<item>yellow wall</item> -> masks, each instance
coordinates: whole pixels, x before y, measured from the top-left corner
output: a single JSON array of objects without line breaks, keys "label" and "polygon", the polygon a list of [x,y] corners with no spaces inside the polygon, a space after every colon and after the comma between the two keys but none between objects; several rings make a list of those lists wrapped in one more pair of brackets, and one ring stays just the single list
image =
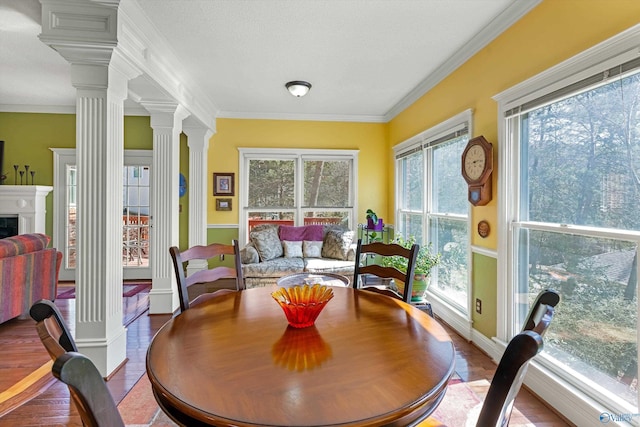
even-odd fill
[{"label": "yellow wall", "polygon": [[[473,109],[473,136],[484,135],[494,146],[493,200],[486,206],[472,208],[472,244],[497,249],[497,237],[501,231],[497,229],[497,177],[500,173],[497,164],[499,146],[497,104],[491,97],[639,23],[640,15],[640,0],[545,0],[514,25],[389,123],[389,143],[393,146],[467,109]],[[474,327],[488,336],[495,335],[496,263],[487,263],[484,256],[474,254],[472,266],[482,272],[473,271],[473,301],[477,298],[483,299],[483,315],[473,314]],[[492,232],[488,238],[482,239],[477,234],[477,223],[484,218],[489,221]],[[389,158],[390,176],[394,176],[394,162]],[[394,204],[392,188],[389,188],[389,206]]]},{"label": "yellow wall", "polygon": [[[365,210],[370,208],[377,212],[380,217],[387,218],[387,205],[386,195],[391,184],[388,174],[388,158],[391,154],[386,137],[386,124],[302,121],[256,120],[235,119],[217,119],[217,133],[211,138],[209,151],[208,210],[208,224],[237,224],[239,212],[238,205],[239,179],[238,175],[239,161],[239,148],[275,148],[340,149],[359,150],[358,203],[358,222],[365,222]],[[232,211],[216,211],[213,193],[213,173],[232,172],[236,174],[235,185],[235,195],[232,199]]]}]

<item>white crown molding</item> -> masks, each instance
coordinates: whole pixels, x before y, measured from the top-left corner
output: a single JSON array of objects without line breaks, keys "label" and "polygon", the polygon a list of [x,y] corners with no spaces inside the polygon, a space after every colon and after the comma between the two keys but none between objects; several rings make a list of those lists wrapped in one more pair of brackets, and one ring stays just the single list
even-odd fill
[{"label": "white crown molding", "polygon": [[514,2],[476,35],[461,49],[448,59],[426,78],[408,94],[404,97],[385,114],[385,122],[390,121],[403,111],[414,103],[421,97],[448,76],[472,57],[541,2],[543,0],[519,0]]},{"label": "white crown molding", "polygon": [[231,112],[221,111],[217,116],[218,118],[241,119],[274,120],[316,121],[335,122],[347,122],[370,123],[386,123],[385,116],[370,115],[372,116],[358,115],[306,114],[267,113],[251,113]]},{"label": "white crown molding", "polygon": [[213,101],[202,96],[206,92],[195,84],[193,79],[181,68],[176,68],[181,62],[164,37],[150,22],[136,1],[130,0],[121,2],[118,24],[119,28],[119,41],[118,46],[125,55],[165,92],[183,106],[205,126],[214,126],[215,120],[218,114],[218,110]]}]

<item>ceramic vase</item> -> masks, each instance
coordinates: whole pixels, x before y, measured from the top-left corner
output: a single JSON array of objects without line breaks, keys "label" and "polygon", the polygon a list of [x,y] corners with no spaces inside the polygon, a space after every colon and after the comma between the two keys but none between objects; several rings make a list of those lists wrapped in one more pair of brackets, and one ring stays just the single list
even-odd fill
[{"label": "ceramic vase", "polygon": [[427,274],[415,273],[414,278],[412,289],[412,293],[411,300],[414,301],[419,301],[423,300],[429,283],[429,278]]}]

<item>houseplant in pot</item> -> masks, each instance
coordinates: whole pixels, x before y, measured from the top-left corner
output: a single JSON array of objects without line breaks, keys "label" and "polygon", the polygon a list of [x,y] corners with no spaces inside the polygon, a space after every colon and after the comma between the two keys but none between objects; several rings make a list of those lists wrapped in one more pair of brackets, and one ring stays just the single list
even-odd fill
[{"label": "houseplant in pot", "polygon": [[[418,253],[415,265],[411,301],[421,301],[427,289],[429,282],[430,270],[440,263],[441,253],[435,253],[431,251],[431,242],[430,244],[421,247]],[[393,267],[403,272],[406,272],[408,262],[406,258],[398,256],[393,256],[389,257],[383,257],[381,261],[382,265]],[[410,248],[416,241],[415,237],[411,236],[406,239],[401,235],[397,234],[392,242],[400,245],[406,248]]]},{"label": "houseplant in pot", "polygon": [[377,214],[372,210],[371,209],[367,209],[366,213],[367,225],[367,229],[377,231],[382,231],[383,227],[384,227],[383,220],[382,218],[378,218]]}]

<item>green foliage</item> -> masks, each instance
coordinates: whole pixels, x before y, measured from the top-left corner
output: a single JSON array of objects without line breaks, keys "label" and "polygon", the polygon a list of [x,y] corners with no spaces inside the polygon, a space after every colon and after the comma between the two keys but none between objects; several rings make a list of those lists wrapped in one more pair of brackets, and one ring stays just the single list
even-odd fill
[{"label": "green foliage", "polygon": [[[433,253],[431,250],[431,242],[430,244],[421,246],[416,261],[415,274],[429,274],[431,269],[440,263],[441,257],[441,253]],[[406,272],[408,262],[405,257],[395,256],[390,257],[383,257],[380,263],[384,266],[393,267],[403,272]],[[413,235],[406,239],[400,234],[396,234],[396,235],[392,242],[409,249],[416,242],[416,238]]]},{"label": "green foliage", "polygon": [[376,213],[372,210],[371,209],[367,209],[366,214],[366,218],[372,220],[374,224],[378,222],[378,217]]}]

